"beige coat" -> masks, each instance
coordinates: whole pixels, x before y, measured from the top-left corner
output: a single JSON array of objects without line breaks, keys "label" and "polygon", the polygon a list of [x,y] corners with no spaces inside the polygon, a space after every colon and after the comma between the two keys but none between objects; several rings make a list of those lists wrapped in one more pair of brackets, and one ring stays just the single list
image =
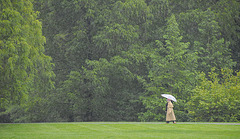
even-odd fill
[{"label": "beige coat", "polygon": [[175,115],[173,109],[174,106],[173,105],[170,100],[168,103],[167,109],[166,120],[167,121],[175,121],[176,120]]}]

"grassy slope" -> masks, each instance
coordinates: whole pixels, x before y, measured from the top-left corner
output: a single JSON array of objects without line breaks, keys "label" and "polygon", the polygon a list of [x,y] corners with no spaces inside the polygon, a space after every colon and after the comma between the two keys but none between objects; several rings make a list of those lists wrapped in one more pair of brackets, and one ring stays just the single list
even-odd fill
[{"label": "grassy slope", "polygon": [[205,124],[169,124],[147,123],[35,123],[33,124],[0,124],[0,138],[59,138],[95,138],[93,139],[102,138],[149,138],[217,138],[215,139],[224,138],[233,138],[235,139],[240,138],[240,125],[227,125]]}]

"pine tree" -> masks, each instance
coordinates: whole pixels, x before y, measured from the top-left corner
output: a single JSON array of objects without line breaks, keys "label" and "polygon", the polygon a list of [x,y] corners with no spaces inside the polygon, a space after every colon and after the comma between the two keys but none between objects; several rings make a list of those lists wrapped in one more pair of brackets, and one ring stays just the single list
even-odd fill
[{"label": "pine tree", "polygon": [[[163,43],[158,40],[156,42],[158,46],[158,49],[155,49],[155,53],[151,56],[153,61],[148,77],[150,78],[150,82],[146,84],[146,88],[147,92],[146,96],[142,98],[145,105],[148,111],[141,116],[141,120],[161,120],[164,116],[164,110],[165,100],[161,98],[161,94],[172,94],[177,97],[180,101],[178,103],[179,107],[178,111],[184,111],[183,106],[184,108],[184,100],[188,98],[187,96],[192,88],[194,83],[195,72],[196,62],[196,58],[195,54],[190,52],[188,48],[189,47],[189,43],[182,42],[182,36],[180,35],[180,31],[178,27],[178,23],[176,21],[175,15],[173,15],[167,20],[166,31],[165,29],[166,34],[163,36],[165,40]],[[182,117],[178,117],[182,120],[185,119]]]}]

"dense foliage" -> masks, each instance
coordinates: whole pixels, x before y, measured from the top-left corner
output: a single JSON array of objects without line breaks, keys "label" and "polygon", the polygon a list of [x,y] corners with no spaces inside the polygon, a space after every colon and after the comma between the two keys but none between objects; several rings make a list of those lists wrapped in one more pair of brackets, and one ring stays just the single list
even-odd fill
[{"label": "dense foliage", "polygon": [[[239,75],[235,76],[234,71],[239,69],[240,20],[239,22],[240,3],[236,0],[188,0],[85,0],[1,0],[0,13],[1,17],[0,26],[1,31],[0,42],[0,74],[1,78],[0,103],[0,114],[1,122],[76,121],[165,121],[165,99],[160,96],[164,93],[173,94],[179,102],[173,104],[178,121],[239,121],[239,104],[237,100],[240,94],[235,90],[239,84],[234,84],[229,79],[239,80]],[[210,101],[207,96],[216,103],[214,112],[209,109]],[[212,81],[214,88],[205,88]],[[226,100],[214,97],[217,95],[223,96]],[[221,110],[225,108],[229,108],[223,114]],[[218,81],[213,80],[213,73]],[[211,71],[212,67],[216,70]]]},{"label": "dense foliage", "polygon": [[52,78],[54,75],[52,68],[51,57],[44,55],[44,48],[45,38],[42,34],[42,29],[41,22],[35,18],[37,18],[37,13],[33,11],[33,6],[30,0],[11,0],[13,1],[5,0],[1,0],[0,15],[1,15],[0,26],[0,70],[0,86],[1,90],[0,95],[0,110],[5,112],[0,115],[10,115],[10,117],[4,118],[1,117],[1,122],[10,121],[8,120],[19,121],[30,121],[34,119],[34,117],[26,116],[25,113],[33,113],[36,111],[32,109],[42,101],[41,99],[48,95],[51,88],[53,88],[53,83]]},{"label": "dense foliage", "polygon": [[228,69],[223,69],[221,72],[221,77],[223,78],[219,78],[219,76],[215,71],[214,67],[210,73],[209,72],[208,79],[204,73],[199,74],[199,84],[194,90],[194,95],[190,98],[192,99],[188,102],[188,106],[189,112],[192,117],[194,121],[202,121],[221,122],[225,122],[229,121],[234,122],[238,121],[240,117],[239,111],[240,105],[240,90],[239,86],[240,80],[239,81],[240,72],[238,72],[234,74],[232,70]]}]

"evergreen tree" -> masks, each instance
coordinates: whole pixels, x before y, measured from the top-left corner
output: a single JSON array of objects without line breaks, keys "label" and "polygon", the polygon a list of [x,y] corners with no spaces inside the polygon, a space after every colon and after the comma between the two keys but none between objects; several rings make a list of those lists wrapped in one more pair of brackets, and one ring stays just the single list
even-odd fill
[{"label": "evergreen tree", "polygon": [[[143,120],[162,120],[164,116],[164,111],[165,99],[161,98],[161,94],[172,94],[176,96],[179,100],[178,104],[180,107],[179,111],[184,111],[183,106],[184,108],[184,103],[188,98],[189,93],[192,88],[194,83],[196,62],[196,58],[195,54],[190,53],[188,49],[189,43],[181,42],[182,37],[179,31],[178,24],[174,15],[172,15],[167,22],[166,34],[163,36],[165,40],[163,43],[156,39],[156,44],[158,45],[158,49],[155,49],[155,53],[151,55],[152,61],[152,65],[150,69],[148,77],[150,78],[150,82],[146,84],[146,88],[147,92],[146,96],[142,98],[145,105],[148,111],[139,117]],[[181,117],[179,113],[179,119],[184,120],[185,117]]]}]

